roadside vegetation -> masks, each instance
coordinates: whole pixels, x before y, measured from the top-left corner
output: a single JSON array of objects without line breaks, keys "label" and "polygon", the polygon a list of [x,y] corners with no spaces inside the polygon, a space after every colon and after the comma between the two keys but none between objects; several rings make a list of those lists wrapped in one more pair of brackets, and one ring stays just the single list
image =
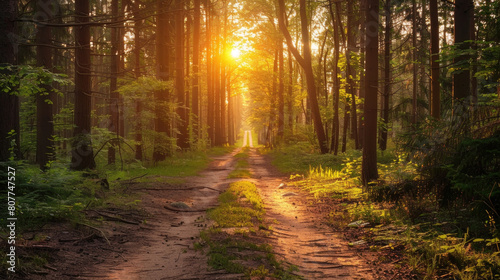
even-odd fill
[{"label": "roadside vegetation", "polygon": [[[488,138],[476,140],[463,139],[454,145],[449,144],[446,150],[440,150],[436,147],[427,147],[427,153],[411,151],[417,147],[413,137],[403,136],[398,143],[379,155],[378,167],[380,180],[363,188],[361,181],[361,151],[351,150],[338,156],[317,154],[314,147],[306,142],[299,142],[271,151],[274,165],[289,175],[294,184],[311,193],[318,200],[327,200],[336,205],[326,218],[331,227],[344,231],[355,230],[363,232],[352,246],[363,244],[373,251],[382,252],[380,262],[395,263],[395,267],[408,275],[421,279],[500,279],[500,243],[497,225],[499,218],[498,200],[500,191],[498,158],[500,143],[500,133]],[[430,145],[433,139],[429,138],[426,143]]]},{"label": "roadside vegetation", "polygon": [[219,196],[219,206],[208,211],[208,217],[215,223],[212,227],[201,232],[199,242],[195,243],[195,249],[206,251],[208,255],[208,264],[215,270],[223,269],[230,273],[262,279],[266,277],[274,277],[271,279],[302,279],[294,274],[296,267],[277,260],[271,246],[263,241],[269,234],[270,222],[264,220],[264,204],[254,183],[246,181],[238,181],[230,184],[229,188]]}]

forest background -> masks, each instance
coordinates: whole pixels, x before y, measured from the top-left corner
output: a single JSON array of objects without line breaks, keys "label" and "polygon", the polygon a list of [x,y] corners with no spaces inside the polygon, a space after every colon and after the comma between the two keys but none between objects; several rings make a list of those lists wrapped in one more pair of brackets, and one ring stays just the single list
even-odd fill
[{"label": "forest background", "polygon": [[[2,168],[2,185],[8,186],[8,166],[16,168],[16,205],[25,230],[34,226],[35,221],[70,220],[95,197],[96,179],[107,190],[120,191],[115,178],[133,178],[143,171],[193,174],[205,165],[214,147],[232,147],[244,130],[252,129],[267,152],[271,154],[282,171],[296,177],[326,177],[327,182],[311,191],[335,196],[340,181],[347,190],[354,186],[363,191],[356,197],[361,203],[357,212],[378,223],[404,221],[413,232],[424,231],[429,241],[438,236],[441,240],[414,244],[408,241],[405,248],[422,259],[414,264],[426,275],[458,275],[493,278],[500,273],[497,222],[500,216],[500,110],[500,5],[499,1],[479,0],[292,1],[128,0],[23,1],[3,0],[0,15],[0,115],[0,160]],[[9,189],[4,189],[1,196],[6,202]]]}]

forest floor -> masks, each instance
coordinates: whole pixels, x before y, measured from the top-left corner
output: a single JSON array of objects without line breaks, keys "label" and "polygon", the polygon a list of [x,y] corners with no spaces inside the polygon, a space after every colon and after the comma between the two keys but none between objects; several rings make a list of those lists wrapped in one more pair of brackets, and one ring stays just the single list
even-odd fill
[{"label": "forest floor", "polygon": [[[242,148],[238,148],[231,153],[223,156],[215,157],[209,167],[197,176],[189,177],[185,183],[178,185],[165,183],[160,176],[144,178],[143,182],[128,182],[127,193],[142,193],[140,210],[109,209],[98,211],[90,211],[86,213],[89,218],[101,222],[97,225],[81,223],[75,228],[68,225],[55,225],[33,235],[46,236],[42,239],[34,237],[24,247],[51,255],[51,262],[45,265],[46,269],[20,278],[25,279],[115,279],[119,280],[136,279],[243,279],[243,274],[229,274],[223,270],[215,270],[207,266],[207,257],[201,250],[194,250],[194,245],[200,238],[200,231],[212,225],[206,216],[206,210],[217,205],[217,198],[231,183],[242,179],[227,179],[230,172],[235,169],[236,161],[235,156]],[[380,253],[370,252],[368,245],[348,246],[349,242],[359,241],[362,229],[334,229],[324,219],[333,210],[342,208],[339,204],[332,201],[317,201],[308,193],[288,184],[289,179],[274,168],[268,157],[251,147],[248,160],[252,178],[246,180],[256,185],[265,205],[265,219],[273,222],[267,239],[278,259],[294,265],[298,268],[296,275],[308,279],[400,279],[393,271],[393,263],[380,263]],[[183,202],[190,208],[176,210],[170,203]]]}]

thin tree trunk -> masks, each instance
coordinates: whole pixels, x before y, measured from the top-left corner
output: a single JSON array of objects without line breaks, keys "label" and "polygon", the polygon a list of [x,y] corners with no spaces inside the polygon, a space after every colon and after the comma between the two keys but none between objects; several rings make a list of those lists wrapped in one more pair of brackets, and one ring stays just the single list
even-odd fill
[{"label": "thin tree trunk", "polygon": [[417,50],[418,52],[417,43],[417,7],[416,0],[412,0],[412,48],[413,46],[412,54],[413,74],[412,97],[412,104],[411,123],[415,125],[417,121],[417,90],[418,84],[417,69],[418,71],[417,64]]},{"label": "thin tree trunk", "polygon": [[380,134],[381,134],[379,146],[382,151],[385,151],[387,147],[388,136],[389,116],[389,101],[391,94],[391,67],[390,63],[391,59],[391,53],[392,43],[391,34],[392,30],[391,9],[391,0],[386,0],[386,4],[384,5],[385,15],[385,29],[384,46],[385,50],[384,59],[384,84],[383,101],[382,112],[381,116],[383,125],[382,125]]},{"label": "thin tree trunk", "polygon": [[[170,136],[168,123],[169,119],[168,112],[169,109],[167,104],[170,96],[170,89],[155,91],[155,130],[156,134],[153,155],[153,161],[157,162],[165,160],[167,156],[171,155],[171,149],[168,137]],[[158,11],[161,11],[157,17],[156,49],[157,77],[159,80],[166,81],[170,80],[170,69],[168,52],[171,50],[168,47],[171,35],[169,29],[169,22],[168,13],[169,9],[165,1],[157,1]]]},{"label": "thin tree trunk", "polygon": [[279,71],[278,76],[279,74],[278,97],[278,120],[277,124],[278,128],[277,137],[278,135],[278,141],[282,142],[284,135],[284,60],[283,51],[284,53],[282,38],[280,37],[278,45],[278,59]]},{"label": "thin tree trunk", "polygon": [[[465,50],[470,48],[470,44],[465,41],[471,40],[471,28],[473,25],[471,22],[473,14],[473,0],[455,0],[455,15],[454,13],[455,21],[455,45],[457,45],[459,50]],[[453,74],[453,96],[456,101],[468,98],[471,94],[471,88],[470,69],[467,69],[468,65],[460,67],[464,68],[461,72]],[[467,62],[471,57],[468,55],[462,55],[454,59],[456,64],[463,63],[468,64]]]},{"label": "thin tree trunk", "polygon": [[367,0],[366,21],[366,64],[365,105],[365,113],[364,117],[365,121],[363,148],[362,173],[362,181],[365,186],[378,178],[377,161],[377,103],[378,81],[378,40],[379,18],[379,0]]},{"label": "thin tree trunk", "polygon": [[338,20],[335,20],[335,16],[333,10],[332,3],[333,2],[329,1],[329,9],[332,20],[333,27],[334,45],[334,56],[332,68],[333,68],[332,74],[333,86],[333,99],[332,97],[333,105],[333,111],[334,109],[332,124],[332,135],[330,151],[334,153],[334,155],[338,155],[339,134],[340,130],[339,119],[339,114],[340,86],[340,81],[338,75],[338,65],[340,53],[340,49],[339,30]]},{"label": "thin tree trunk", "polygon": [[356,71],[352,65],[352,57],[356,49],[356,42],[354,26],[354,12],[353,5],[354,5],[353,1],[347,1],[347,47],[346,49],[347,71],[348,91],[351,96],[350,121],[351,119],[351,137],[355,143],[355,149],[360,149],[358,135],[357,120],[357,116],[356,112],[357,108],[356,103]]},{"label": "thin tree trunk", "polygon": [[211,36],[212,27],[211,22],[211,13],[210,9],[211,5],[210,0],[206,0],[205,8],[206,12],[206,22],[207,58],[207,131],[211,146],[215,146],[215,133],[214,108],[214,103],[213,70],[213,65],[212,52],[213,44]]},{"label": "thin tree trunk", "polygon": [[91,137],[91,68],[90,45],[90,26],[85,24],[89,22],[90,5],[88,0],[75,0],[75,22],[84,24],[75,28],[75,36],[76,40],[75,45],[75,97],[74,120],[75,124],[71,168],[77,170],[94,169],[96,166],[94,159]]},{"label": "thin tree trunk", "polygon": [[434,119],[439,120],[440,118],[440,84],[439,77],[440,79],[439,50],[439,26],[438,11],[437,0],[430,0],[429,7],[430,11],[431,33],[431,99],[431,115]]},{"label": "thin tree trunk", "polygon": [[[140,66],[140,31],[142,24],[141,20],[139,18],[139,0],[135,0],[133,6],[133,13],[135,18],[134,25],[134,66],[134,70],[135,78],[139,79],[141,75]],[[136,121],[137,121],[136,128],[135,138],[136,144],[135,149],[135,159],[139,160],[143,160],[142,139],[142,109],[143,105],[141,100],[138,100],[135,105]]]},{"label": "thin tree trunk", "polygon": [[[20,156],[20,145],[19,137],[20,133],[19,124],[19,97],[11,92],[5,92],[3,89],[0,93],[0,152],[0,161],[8,161],[11,157],[11,148],[14,148],[17,152],[18,159]],[[5,66],[16,64],[17,49],[16,42],[9,36],[16,34],[15,25],[15,20],[17,17],[17,7],[18,1],[10,0],[2,1],[2,7],[0,10],[0,65]],[[7,75],[12,74],[8,69],[0,70],[0,73]],[[17,146],[11,147],[12,139]],[[10,133],[14,131],[14,135]]]},{"label": "thin tree trunk", "polygon": [[199,112],[199,77],[200,45],[200,16],[201,18],[200,9],[200,0],[194,0],[194,12],[193,35],[193,62],[192,95],[192,103],[191,107],[192,113],[192,117],[193,135],[194,141],[197,141],[199,137],[199,123],[200,119]]},{"label": "thin tree trunk", "polygon": [[[110,116],[109,129],[118,139],[120,130],[119,125],[119,120],[120,116],[119,109],[119,95],[117,91],[117,84],[119,61],[118,47],[119,43],[119,36],[120,32],[119,27],[112,26],[111,29],[111,46],[110,69],[110,97],[109,108]],[[115,164],[116,152],[115,145],[120,143],[116,141],[111,141],[110,146],[108,149],[108,164]],[[118,20],[119,0],[112,0],[111,5],[111,13],[114,21]]]},{"label": "thin tree trunk", "polygon": [[184,0],[176,0],[175,5],[176,9],[175,14],[175,55],[175,88],[177,99],[177,113],[180,119],[177,123],[177,126],[179,133],[177,137],[177,146],[184,150],[189,148],[189,143],[187,113],[187,107],[185,93],[185,83],[184,79],[185,75],[184,62]]},{"label": "thin tree trunk", "polygon": [[[36,95],[37,111],[36,117],[37,121],[37,141],[36,160],[42,170],[45,170],[49,168],[48,163],[55,158],[55,148],[52,140],[54,135],[53,116],[54,92],[51,84],[43,84],[42,87],[44,91]],[[37,49],[37,64],[47,70],[53,71],[52,52],[52,48],[49,47],[52,43],[52,36],[51,27],[42,24],[38,24],[37,29],[36,40],[38,44]],[[46,12],[42,7],[46,7],[48,1],[38,0],[36,4],[38,13],[42,13],[46,15],[49,20],[52,18],[51,14]]]}]

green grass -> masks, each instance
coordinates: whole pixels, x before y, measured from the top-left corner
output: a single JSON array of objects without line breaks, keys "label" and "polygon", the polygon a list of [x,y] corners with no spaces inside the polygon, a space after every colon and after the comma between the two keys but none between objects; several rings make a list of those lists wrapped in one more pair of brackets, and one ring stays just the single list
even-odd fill
[{"label": "green grass", "polygon": [[[301,279],[292,273],[297,270],[295,266],[286,267],[283,263],[277,260],[270,245],[252,239],[252,236],[267,235],[267,227],[263,221],[264,209],[264,203],[258,193],[257,187],[253,183],[246,181],[239,181],[230,184],[229,188],[219,196],[219,206],[208,211],[208,217],[215,222],[213,227],[200,233],[200,242],[195,244],[195,248],[202,250],[208,247],[208,264],[215,269],[223,269],[230,273],[244,273],[246,277],[275,277],[272,279]],[[226,228],[239,228],[238,230],[228,231],[222,230]]]},{"label": "green grass", "polygon": [[248,170],[249,165],[248,161],[249,153],[249,149],[250,148],[246,147],[241,150],[241,152],[237,153],[234,157],[236,160],[235,168],[228,176],[228,178],[251,178],[251,173],[249,169]]}]

